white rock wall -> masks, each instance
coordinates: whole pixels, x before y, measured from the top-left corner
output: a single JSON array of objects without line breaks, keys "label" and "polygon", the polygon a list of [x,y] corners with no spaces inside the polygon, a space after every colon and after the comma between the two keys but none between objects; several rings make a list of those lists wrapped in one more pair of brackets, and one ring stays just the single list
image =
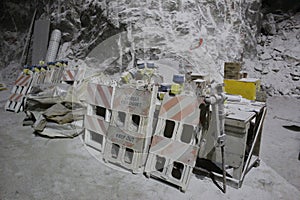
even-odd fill
[{"label": "white rock wall", "polygon": [[[158,57],[170,56],[183,58],[191,63],[197,71],[211,73],[212,78],[218,81],[222,81],[223,69],[223,63],[227,61],[242,61],[244,57],[255,57],[256,53],[256,37],[260,22],[260,0],[213,0],[198,1],[186,0],[143,0],[139,1],[129,0],[112,0],[108,1],[88,1],[95,6],[100,4],[109,21],[117,28],[122,24],[131,31],[135,50],[155,47],[161,50],[161,54]],[[203,42],[199,48],[200,38]]]}]

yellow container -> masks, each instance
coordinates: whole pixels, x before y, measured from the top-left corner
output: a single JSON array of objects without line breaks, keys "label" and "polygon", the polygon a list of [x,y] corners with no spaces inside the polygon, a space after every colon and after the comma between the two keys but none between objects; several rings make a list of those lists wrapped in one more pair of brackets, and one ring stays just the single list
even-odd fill
[{"label": "yellow container", "polygon": [[132,78],[132,75],[128,72],[127,72],[123,73],[123,75],[121,77],[122,81],[125,83],[129,83]]},{"label": "yellow container", "polygon": [[37,73],[41,71],[36,67],[34,69],[34,72],[38,72]]},{"label": "yellow container", "polygon": [[251,100],[255,100],[256,98],[256,92],[260,90],[260,81],[259,79],[249,78],[245,78],[238,80],[228,79],[224,79],[225,88],[224,88],[226,93],[236,95],[240,95],[244,98]]},{"label": "yellow container", "polygon": [[179,84],[175,83],[176,84],[172,84],[171,87],[170,93],[174,95],[180,94],[183,90],[183,84]]}]

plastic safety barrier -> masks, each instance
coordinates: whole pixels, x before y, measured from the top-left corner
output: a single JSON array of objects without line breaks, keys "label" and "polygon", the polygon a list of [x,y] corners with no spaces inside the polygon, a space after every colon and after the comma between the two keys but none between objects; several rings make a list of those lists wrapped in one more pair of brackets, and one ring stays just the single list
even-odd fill
[{"label": "plastic safety barrier", "polygon": [[11,111],[16,112],[23,111],[24,107],[24,105],[25,95],[21,94],[12,94],[6,104],[5,108],[7,111]]},{"label": "plastic safety barrier", "polygon": [[110,86],[97,84],[93,83],[89,83],[87,86],[86,95],[86,102],[88,103],[87,108],[87,113],[84,118],[84,124],[85,132],[84,139],[85,143],[94,148],[98,150],[103,152],[106,140],[107,131],[109,126],[113,98],[114,88]]},{"label": "plastic safety barrier", "polygon": [[17,79],[14,84],[14,86],[12,90],[12,93],[22,94],[26,94],[28,90],[30,87],[31,82],[32,80],[32,76],[30,75],[26,75],[22,73],[21,73]]},{"label": "plastic safety barrier", "polygon": [[195,165],[199,147],[197,145],[201,135],[198,124],[199,124],[200,108],[199,110],[200,100],[195,96],[188,96],[184,95],[172,96],[166,95],[163,101],[160,109],[158,121],[155,133],[152,140],[146,165],[145,172],[147,177],[152,176],[171,183],[180,187],[181,191],[185,191],[188,185],[193,168]]},{"label": "plastic safety barrier", "polygon": [[64,71],[62,76],[62,80],[65,81],[74,81],[77,74],[78,70],[75,70],[67,69],[65,70]]},{"label": "plastic safety barrier", "polygon": [[121,166],[127,169],[133,173],[138,173],[143,172],[153,131],[153,114],[155,110],[156,97],[157,93],[157,88],[155,85],[151,90],[144,86],[142,89],[138,89],[127,86],[124,86],[116,89],[113,102],[111,122],[107,134],[107,139],[103,157],[105,161]]},{"label": "plastic safety barrier", "polygon": [[27,75],[23,73],[21,73],[15,82],[14,87],[13,85],[12,93],[7,102],[5,106],[5,110],[10,111],[16,112],[23,111],[25,102],[25,96],[29,91],[31,87],[32,83],[32,75]]}]

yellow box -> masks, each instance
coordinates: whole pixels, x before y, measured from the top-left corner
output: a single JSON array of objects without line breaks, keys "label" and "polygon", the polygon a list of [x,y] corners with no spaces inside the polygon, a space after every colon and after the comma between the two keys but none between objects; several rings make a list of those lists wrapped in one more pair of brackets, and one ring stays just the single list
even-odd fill
[{"label": "yellow box", "polygon": [[174,95],[180,94],[183,90],[183,84],[175,84],[177,83],[173,84],[172,83],[170,93]]},{"label": "yellow box", "polygon": [[255,100],[256,98],[256,92],[260,90],[260,81],[259,79],[249,78],[245,78],[238,80],[228,79],[224,79],[225,88],[224,88],[226,93],[236,95],[240,95],[244,98],[251,100]]}]

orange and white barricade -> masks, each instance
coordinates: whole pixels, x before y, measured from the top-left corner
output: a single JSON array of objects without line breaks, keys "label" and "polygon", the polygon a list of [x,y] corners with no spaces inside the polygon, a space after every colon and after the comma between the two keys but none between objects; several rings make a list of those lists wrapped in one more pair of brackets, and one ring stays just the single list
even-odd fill
[{"label": "orange and white barricade", "polygon": [[74,68],[70,68],[69,67],[65,68],[62,74],[61,81],[64,82],[73,84],[75,86],[83,80],[85,75],[85,69]]},{"label": "orange and white barricade", "polygon": [[53,74],[56,69],[54,67],[52,68],[48,68],[42,71],[43,70],[37,71],[36,71],[32,74],[33,78],[32,85],[35,86],[43,84],[51,84],[53,83],[52,76],[53,78]]},{"label": "orange and white barricade", "polygon": [[199,122],[200,110],[199,111],[200,100],[195,96],[180,95],[174,96],[165,95],[160,110],[157,124],[150,148],[145,170],[146,177],[152,176],[164,180],[180,187],[181,191],[185,191],[188,185],[193,168],[196,164],[196,160],[199,148],[198,143],[201,137],[201,133],[198,126]]},{"label": "orange and white barricade", "polygon": [[32,79],[33,81],[32,75],[27,75],[22,72],[17,79],[14,84],[12,91],[12,93],[9,98],[5,106],[5,110],[10,111],[16,112],[23,111],[25,103],[26,98],[25,98],[27,93],[29,92],[32,84]]},{"label": "orange and white barricade", "polygon": [[74,81],[77,79],[75,79],[79,70],[77,69],[65,69],[62,76],[62,81],[68,82],[69,81]]},{"label": "orange and white barricade", "polygon": [[5,109],[5,110],[10,111],[16,112],[23,111],[25,102],[25,97],[27,97],[23,94],[14,94],[16,93],[12,94],[9,98],[9,99],[6,104]]},{"label": "orange and white barricade", "polygon": [[32,79],[32,75],[29,75],[25,74],[22,72],[17,79],[14,84],[12,91],[12,93],[21,94],[27,94],[28,91],[31,86]]},{"label": "orange and white barricade", "polygon": [[84,125],[85,131],[84,140],[86,144],[98,150],[103,152],[106,139],[107,131],[109,125],[111,113],[112,104],[114,89],[114,87],[92,83],[88,83],[86,93],[87,113],[84,118]]},{"label": "orange and white barricade", "polygon": [[155,109],[157,91],[157,87],[153,85],[152,89],[145,88],[139,89],[128,86],[129,85],[116,88],[113,102],[111,122],[107,134],[107,139],[103,155],[104,161],[115,164],[127,169],[133,173],[141,173],[144,169],[153,130],[153,116]]}]

